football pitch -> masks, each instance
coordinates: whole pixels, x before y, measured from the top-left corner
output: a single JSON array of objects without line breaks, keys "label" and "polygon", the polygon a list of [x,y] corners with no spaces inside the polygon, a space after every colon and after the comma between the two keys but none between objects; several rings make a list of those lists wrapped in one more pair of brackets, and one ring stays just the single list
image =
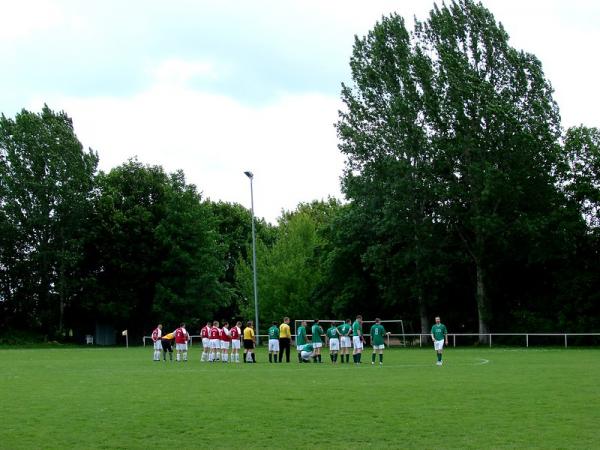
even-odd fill
[{"label": "football pitch", "polygon": [[361,366],[341,364],[333,366],[326,354],[322,364],[298,364],[293,351],[291,364],[268,364],[265,348],[257,350],[257,364],[200,363],[198,347],[192,348],[188,363],[152,362],[152,348],[116,348],[0,349],[0,402],[1,408],[0,448],[256,448],[600,448],[598,431],[600,422],[600,349],[503,349],[471,348],[449,349],[444,353],[444,366],[436,367],[433,349],[386,349],[383,367],[370,365],[370,351],[365,352]]}]

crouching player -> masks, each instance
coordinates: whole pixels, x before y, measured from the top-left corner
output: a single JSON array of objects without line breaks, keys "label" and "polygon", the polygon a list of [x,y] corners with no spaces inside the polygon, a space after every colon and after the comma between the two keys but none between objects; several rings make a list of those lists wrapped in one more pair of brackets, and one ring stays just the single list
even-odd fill
[{"label": "crouching player", "polygon": [[314,349],[313,344],[308,343],[304,345],[302,350],[300,354],[301,356],[301,362],[308,363],[311,361],[314,355]]},{"label": "crouching player", "polygon": [[296,346],[298,354],[298,363],[303,363],[301,353],[303,349],[307,342],[306,327],[307,323],[306,321],[302,321],[300,326],[297,330],[296,342]]},{"label": "crouching player", "polygon": [[174,339],[175,336],[173,332],[172,332],[162,336],[161,340],[161,344],[163,353],[163,358],[166,363],[166,357],[167,353],[169,353],[170,361],[173,362],[173,352],[172,343]]},{"label": "crouching player", "polygon": [[391,334],[385,331],[384,327],[381,325],[381,321],[379,318],[375,318],[375,324],[371,328],[370,333],[371,341],[373,349],[372,358],[372,365],[375,365],[376,354],[379,353],[379,364],[383,366],[383,351],[385,347],[384,342],[384,336]]},{"label": "crouching player", "polygon": [[326,333],[329,340],[330,360],[331,358],[332,363],[336,364],[337,362],[338,352],[340,348],[339,331],[333,322],[328,329]]}]

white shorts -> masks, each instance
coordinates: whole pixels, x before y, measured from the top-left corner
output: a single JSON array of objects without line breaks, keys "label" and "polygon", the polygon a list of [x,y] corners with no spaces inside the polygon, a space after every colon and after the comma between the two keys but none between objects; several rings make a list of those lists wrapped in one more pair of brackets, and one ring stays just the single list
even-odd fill
[{"label": "white shorts", "polygon": [[187,351],[188,349],[188,344],[186,343],[176,343],[176,350],[179,351]]},{"label": "white shorts", "polygon": [[373,345],[373,349],[376,350],[383,350],[385,347],[385,345],[383,344],[379,345]]},{"label": "white shorts", "polygon": [[323,344],[320,342],[313,342],[313,346],[315,349],[318,348],[322,348]]},{"label": "white shorts", "polygon": [[240,340],[238,339],[234,339],[236,340],[232,340],[231,345],[232,350],[239,350],[240,348]]},{"label": "white shorts", "polygon": [[363,349],[363,343],[360,336],[353,336],[353,347],[356,349]]},{"label": "white shorts", "polygon": [[159,340],[155,341],[154,344],[154,350],[162,350],[162,346],[160,338]]},{"label": "white shorts", "polygon": [[213,349],[218,349],[222,348],[220,346],[221,342],[220,339],[210,339],[210,348]]},{"label": "white shorts", "polygon": [[220,346],[221,344],[221,349],[228,350],[230,346],[230,342],[228,341],[221,341]]},{"label": "white shorts", "polygon": [[442,339],[443,340],[438,340],[434,341],[434,349],[437,351],[442,350],[444,345],[444,340]]},{"label": "white shorts", "polygon": [[342,336],[341,339],[341,347],[344,348],[351,348],[352,345],[351,340],[349,336]]},{"label": "white shorts", "polygon": [[332,351],[338,351],[340,347],[340,342],[338,338],[333,338],[329,340],[329,349]]},{"label": "white shorts", "polygon": [[279,341],[276,339],[269,339],[268,344],[268,351],[271,352],[279,352],[280,348],[279,345]]},{"label": "white shorts", "polygon": [[305,345],[297,345],[297,351],[300,352],[302,351]]},{"label": "white shorts", "polygon": [[202,338],[202,345],[204,349],[209,349],[210,347],[210,339],[208,338]]},{"label": "white shorts", "polygon": [[302,351],[301,354],[301,358],[305,360],[307,360],[311,357],[313,356],[313,352]]}]

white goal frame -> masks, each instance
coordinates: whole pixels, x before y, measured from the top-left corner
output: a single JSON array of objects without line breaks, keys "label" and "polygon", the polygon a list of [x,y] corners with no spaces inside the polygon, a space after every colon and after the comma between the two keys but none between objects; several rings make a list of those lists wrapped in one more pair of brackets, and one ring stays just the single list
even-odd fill
[{"label": "white goal frame", "polygon": [[[384,324],[387,323],[400,323],[401,333],[392,333],[391,336],[397,337],[401,339],[400,345],[406,347],[406,337],[403,322],[403,320],[399,319],[394,319],[390,320],[380,320],[380,323]],[[312,326],[308,324],[314,323],[314,319],[295,319],[294,322],[294,332],[293,336],[297,336],[297,329],[299,325],[302,321],[307,321],[307,327]],[[320,323],[328,323],[341,324],[345,323],[345,319],[318,319]],[[363,325],[374,324],[376,320],[363,320]],[[387,343],[387,347],[391,346],[390,345],[390,335],[386,335]],[[307,329],[307,337],[312,337],[312,333],[309,333],[310,329]],[[325,333],[327,328],[323,327]],[[365,337],[369,335],[365,333]]]}]

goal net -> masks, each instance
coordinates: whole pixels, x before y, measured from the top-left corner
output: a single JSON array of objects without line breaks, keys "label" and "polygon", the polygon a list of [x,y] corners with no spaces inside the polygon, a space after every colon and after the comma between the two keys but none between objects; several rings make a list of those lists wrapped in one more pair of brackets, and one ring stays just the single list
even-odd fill
[{"label": "goal net", "polygon": [[[386,346],[406,346],[406,337],[402,320],[398,319],[393,320],[381,320],[380,322],[384,327],[386,331],[391,333],[385,337]],[[294,336],[296,336],[298,328],[304,320],[307,323],[306,330],[308,338],[312,340],[312,325],[315,323],[313,319],[308,320],[303,319],[294,320]],[[319,319],[319,323],[325,333],[332,324],[336,326],[343,324],[346,320],[338,319]],[[373,320],[363,320],[363,332],[366,344],[370,346],[370,328],[376,322]]]}]

